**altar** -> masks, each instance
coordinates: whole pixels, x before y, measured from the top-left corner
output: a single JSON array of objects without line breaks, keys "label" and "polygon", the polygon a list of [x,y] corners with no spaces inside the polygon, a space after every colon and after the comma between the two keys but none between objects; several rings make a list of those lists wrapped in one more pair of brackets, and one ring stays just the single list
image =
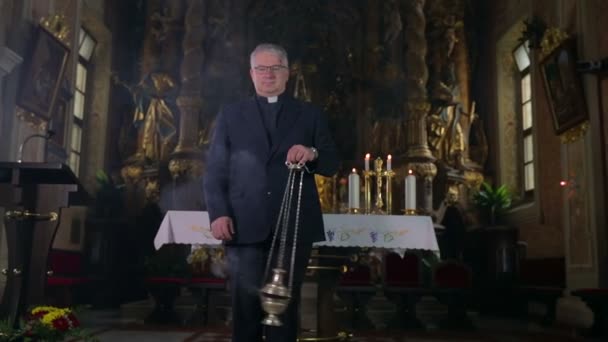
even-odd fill
[{"label": "altar", "polygon": [[[402,251],[415,249],[428,250],[435,252],[439,251],[432,220],[429,216],[369,215],[345,214],[323,214],[326,241],[315,243],[315,246],[340,247],[368,247],[392,249]],[[220,245],[221,241],[214,238],[211,233],[208,213],[203,211],[168,211],[163,220],[154,240],[154,244],[157,251],[165,244],[195,244],[211,246]]]},{"label": "altar", "polygon": [[[323,214],[326,241],[318,242],[313,246],[325,249],[328,247],[335,248],[359,247],[388,249],[397,252],[402,255],[407,250],[427,250],[437,254],[439,250],[432,220],[427,216],[369,215],[347,214]],[[221,246],[222,242],[214,238],[211,233],[208,213],[203,211],[168,211],[165,216],[154,239],[154,245],[157,250],[166,244],[186,244],[208,246]],[[331,303],[334,297],[336,287],[341,274],[340,272],[325,272],[318,280],[316,331],[317,336],[328,337],[346,336],[338,327]],[[316,267],[327,270],[340,268],[338,267]],[[302,338],[303,341],[316,339]]]}]

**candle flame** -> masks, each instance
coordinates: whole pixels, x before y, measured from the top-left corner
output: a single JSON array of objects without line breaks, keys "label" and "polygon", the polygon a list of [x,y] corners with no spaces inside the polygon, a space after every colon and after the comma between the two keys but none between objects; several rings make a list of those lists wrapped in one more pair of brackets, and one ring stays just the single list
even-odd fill
[{"label": "candle flame", "polygon": [[353,167],[352,172],[355,173],[356,171],[355,167],[354,169]]},{"label": "candle flame", "polygon": [[388,160],[391,160],[392,158],[393,157],[389,154],[387,157]]},{"label": "candle flame", "polygon": [[559,185],[563,187],[567,185],[567,182],[562,180],[562,182],[561,180],[559,184],[561,184]]},{"label": "candle flame", "polygon": [[370,159],[370,153],[368,153],[365,155],[365,159]]},{"label": "candle flame", "polygon": [[413,174],[413,170],[409,169],[408,172],[408,174]]}]

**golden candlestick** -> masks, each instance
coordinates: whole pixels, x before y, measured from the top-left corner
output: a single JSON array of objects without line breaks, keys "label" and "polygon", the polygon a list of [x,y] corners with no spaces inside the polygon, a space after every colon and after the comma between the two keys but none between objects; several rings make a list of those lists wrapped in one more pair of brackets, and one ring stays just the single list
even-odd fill
[{"label": "golden candlestick", "polygon": [[364,172],[363,170],[364,180],[364,213],[369,215],[372,211],[371,207],[371,178],[375,175],[374,171],[365,170]]},{"label": "golden candlestick", "polygon": [[378,157],[374,162],[374,172],[376,176],[376,196],[375,207],[373,212],[376,214],[382,214],[386,213],[382,210],[384,203],[382,197],[382,191],[383,169],[382,171],[383,164],[383,160]]},{"label": "golden candlestick", "polygon": [[386,170],[383,174],[386,178],[386,213],[389,215],[393,214],[392,213],[392,179],[395,175],[395,172],[391,170]]}]

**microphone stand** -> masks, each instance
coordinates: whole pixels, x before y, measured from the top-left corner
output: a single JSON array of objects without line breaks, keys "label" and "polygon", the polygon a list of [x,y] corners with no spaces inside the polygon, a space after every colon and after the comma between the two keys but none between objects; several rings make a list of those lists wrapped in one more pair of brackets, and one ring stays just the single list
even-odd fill
[{"label": "microphone stand", "polygon": [[30,135],[24,139],[24,140],[20,145],[18,151],[18,155],[17,162],[20,163],[22,162],[23,154],[23,150],[25,146],[31,139],[36,138],[42,138],[45,140],[44,155],[43,161],[46,161],[46,157],[47,145],[48,141],[55,133],[52,129],[48,129],[45,134],[34,134]]}]

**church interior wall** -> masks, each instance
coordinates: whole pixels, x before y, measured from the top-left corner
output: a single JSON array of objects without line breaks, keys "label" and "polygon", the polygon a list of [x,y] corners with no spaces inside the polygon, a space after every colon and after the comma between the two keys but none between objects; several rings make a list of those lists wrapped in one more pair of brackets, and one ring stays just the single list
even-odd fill
[{"label": "church interior wall", "polygon": [[[569,287],[596,286],[605,278],[601,265],[605,265],[606,233],[603,205],[605,201],[603,175],[606,158],[599,153],[601,146],[597,89],[593,76],[582,76],[590,119],[590,130],[580,139],[566,145],[555,133],[551,114],[540,71],[536,65],[540,62],[540,52],[532,50],[532,76],[534,100],[535,158],[537,172],[534,202],[515,206],[508,215],[509,221],[519,228],[520,239],[528,243],[527,258],[552,258],[561,257],[565,259]],[[513,26],[537,14],[549,27],[557,27],[578,38],[578,51],[583,59],[604,58],[607,52],[600,53],[597,47],[602,43],[589,32],[602,32],[601,20],[596,16],[604,5],[597,1],[581,2],[567,0],[559,1],[496,1],[492,6],[488,27],[487,43],[499,42]],[[503,183],[513,182],[513,176],[505,166],[508,162],[504,153],[504,119],[511,113],[500,106],[504,92],[500,90],[501,84],[500,68],[504,63],[500,56],[508,51],[497,46],[495,51],[486,47],[487,55],[496,54],[496,63],[480,73],[490,74],[499,88],[494,95],[491,90],[485,92],[490,99],[485,101],[484,111],[493,112],[498,111],[494,121],[489,124],[488,132],[496,155],[489,168],[497,179]],[[566,180],[571,188],[559,187],[560,180]],[[577,199],[575,203],[569,196],[571,189]]]}]

